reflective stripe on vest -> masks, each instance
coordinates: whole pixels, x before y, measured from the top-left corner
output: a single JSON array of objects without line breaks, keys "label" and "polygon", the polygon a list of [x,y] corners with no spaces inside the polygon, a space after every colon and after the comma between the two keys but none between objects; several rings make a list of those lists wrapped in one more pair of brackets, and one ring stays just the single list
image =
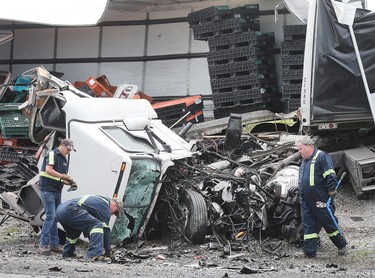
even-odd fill
[{"label": "reflective stripe on vest", "polygon": [[55,165],[53,164],[55,164],[54,157],[55,159],[54,151],[50,151],[49,154],[49,159],[48,157],[49,164]]},{"label": "reflective stripe on vest", "polygon": [[71,244],[75,244],[77,242],[78,238],[74,239],[68,238],[65,239]]},{"label": "reflective stripe on vest", "polygon": [[[94,196],[96,195],[86,195],[84,196],[77,202],[80,207],[86,200],[88,198],[92,196]],[[106,200],[106,199],[99,196],[96,196],[97,197],[99,198],[108,204],[109,204],[108,200]]]},{"label": "reflective stripe on vest", "polygon": [[103,234],[104,232],[103,233],[103,228],[94,228],[90,231],[90,235],[94,233],[99,233]]},{"label": "reflective stripe on vest", "polygon": [[[40,177],[41,176],[51,179],[58,181],[61,181],[61,179],[50,175],[46,172],[45,171],[41,171],[40,173]],[[55,159],[54,151],[50,151],[49,154],[48,158],[49,164],[53,165],[55,164],[54,157]]]},{"label": "reflective stripe on vest", "polygon": [[339,234],[340,233],[337,229],[336,231],[331,233],[327,233],[328,237],[333,237]]},{"label": "reflective stripe on vest", "polygon": [[87,198],[88,198],[92,195],[88,195],[84,196],[77,202],[79,206],[81,206]]},{"label": "reflective stripe on vest", "polygon": [[46,178],[52,179],[57,181],[61,181],[61,179],[50,175],[47,173],[43,171],[41,171],[40,174],[40,176],[42,176]]},{"label": "reflective stripe on vest", "polygon": [[318,234],[317,233],[313,233],[311,234],[305,234],[304,236],[304,240],[313,239],[314,238],[318,238]]},{"label": "reflective stripe on vest", "polygon": [[315,155],[312,159],[310,166],[310,186],[314,186],[314,180],[315,166],[315,162],[320,152],[320,150],[318,150]]},{"label": "reflective stripe on vest", "polygon": [[325,178],[329,175],[331,174],[335,174],[335,171],[332,169],[327,170],[323,175],[323,178]]}]

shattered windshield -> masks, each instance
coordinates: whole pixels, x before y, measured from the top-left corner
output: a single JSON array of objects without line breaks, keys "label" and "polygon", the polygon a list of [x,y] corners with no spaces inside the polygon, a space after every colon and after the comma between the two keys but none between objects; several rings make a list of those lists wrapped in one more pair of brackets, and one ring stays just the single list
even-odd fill
[{"label": "shattered windshield", "polygon": [[138,233],[147,215],[149,208],[154,197],[155,189],[157,185],[157,180],[160,174],[160,162],[153,159],[134,159],[132,162],[132,168],[124,195],[124,214],[120,214],[117,218],[111,233],[111,240],[112,244],[119,244],[126,238],[135,237]]},{"label": "shattered windshield", "polygon": [[114,126],[110,126],[112,127],[102,127],[102,130],[112,139],[119,143],[121,147],[127,151],[132,152],[154,152],[153,148],[149,142],[142,138],[138,138],[134,136],[127,132],[122,128]]}]

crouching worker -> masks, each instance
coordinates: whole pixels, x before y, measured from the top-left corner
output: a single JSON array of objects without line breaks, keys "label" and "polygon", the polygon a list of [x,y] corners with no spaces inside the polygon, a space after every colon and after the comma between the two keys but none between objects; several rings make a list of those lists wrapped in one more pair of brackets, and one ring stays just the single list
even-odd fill
[{"label": "crouching worker", "polygon": [[110,198],[94,195],[85,196],[66,201],[57,208],[56,217],[57,221],[61,224],[66,232],[66,241],[62,256],[64,258],[76,256],[75,251],[75,246],[82,232],[89,240],[89,246],[87,252],[87,258],[94,259],[104,255],[109,256],[111,251],[110,240],[110,230],[108,226],[111,215],[115,214],[117,217],[123,206],[121,201],[114,198]]}]

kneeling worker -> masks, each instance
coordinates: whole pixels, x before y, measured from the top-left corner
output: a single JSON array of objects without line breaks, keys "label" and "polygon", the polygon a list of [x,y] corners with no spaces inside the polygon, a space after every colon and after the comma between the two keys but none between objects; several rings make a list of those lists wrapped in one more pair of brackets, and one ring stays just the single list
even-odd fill
[{"label": "kneeling worker", "polygon": [[110,230],[108,226],[111,215],[118,215],[123,206],[121,200],[94,195],[85,196],[66,201],[57,208],[56,217],[57,221],[61,224],[66,232],[66,241],[62,257],[75,257],[75,245],[82,231],[83,235],[89,238],[89,246],[87,252],[87,258],[93,258],[105,255],[109,255],[111,250],[110,243]]}]

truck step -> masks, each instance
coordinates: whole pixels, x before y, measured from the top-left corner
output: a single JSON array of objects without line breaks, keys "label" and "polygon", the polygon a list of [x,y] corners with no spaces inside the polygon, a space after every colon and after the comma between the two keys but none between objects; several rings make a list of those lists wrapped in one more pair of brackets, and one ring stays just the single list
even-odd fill
[{"label": "truck step", "polygon": [[348,169],[352,178],[351,180],[353,188],[357,195],[357,196],[361,196],[364,192],[373,191],[375,188],[375,150],[374,146],[366,147],[362,147],[351,149],[345,151],[345,162]]}]

